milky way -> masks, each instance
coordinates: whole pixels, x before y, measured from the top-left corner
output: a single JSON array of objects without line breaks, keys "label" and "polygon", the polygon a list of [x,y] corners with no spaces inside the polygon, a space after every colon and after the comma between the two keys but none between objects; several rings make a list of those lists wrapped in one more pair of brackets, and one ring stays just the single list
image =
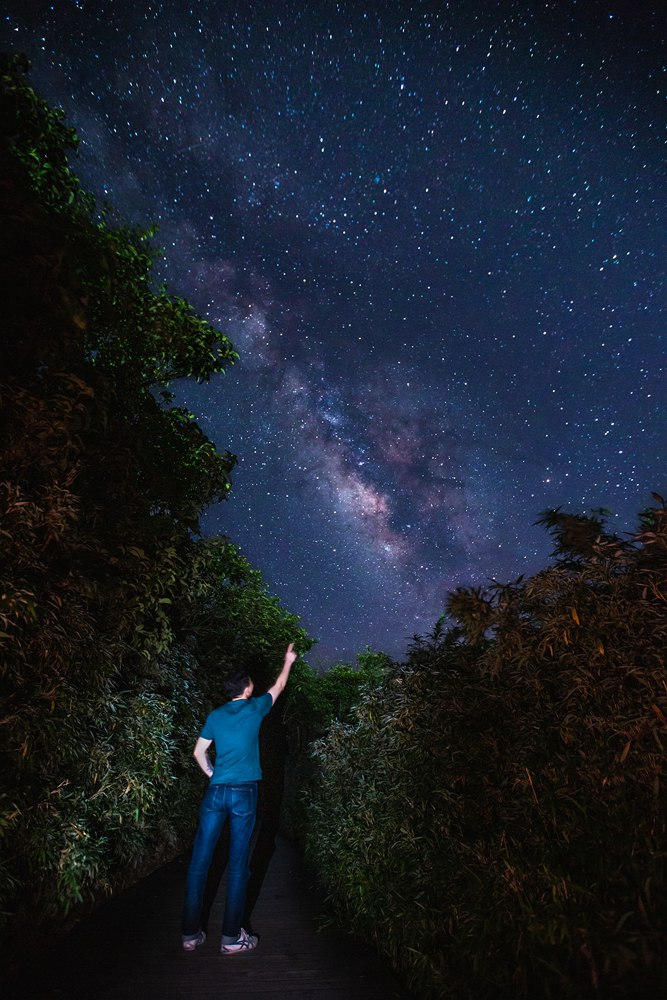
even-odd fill
[{"label": "milky way", "polygon": [[180,385],[177,392],[218,446],[239,455],[232,499],[206,513],[204,531],[230,535],[314,637],[322,661],[351,657],[368,644],[400,656],[412,634],[428,632],[442,610],[446,593],[458,584],[508,580],[547,565],[550,543],[534,522],[541,510],[560,505],[582,512],[606,506],[616,531],[632,530],[653,489],[665,493],[665,196],[667,59],[662,5],[584,2],[336,3],[328,2],[40,3],[8,2],[0,42],[31,57],[33,85],[62,108],[83,139],[76,166],[86,186],[134,225],[159,224],[157,242],[166,250],[159,277],[230,336],[242,358],[224,377],[204,386]]}]

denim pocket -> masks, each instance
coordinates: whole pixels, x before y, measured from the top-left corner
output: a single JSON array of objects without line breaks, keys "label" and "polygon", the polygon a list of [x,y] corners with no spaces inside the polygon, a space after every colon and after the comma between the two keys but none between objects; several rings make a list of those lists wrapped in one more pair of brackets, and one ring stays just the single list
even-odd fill
[{"label": "denim pocket", "polygon": [[249,784],[232,785],[227,786],[228,788],[230,805],[234,814],[240,817],[246,817],[250,816],[255,812],[257,799],[257,788],[255,784]]},{"label": "denim pocket", "polygon": [[224,795],[224,786],[209,784],[200,806],[200,815],[218,812],[225,808]]}]

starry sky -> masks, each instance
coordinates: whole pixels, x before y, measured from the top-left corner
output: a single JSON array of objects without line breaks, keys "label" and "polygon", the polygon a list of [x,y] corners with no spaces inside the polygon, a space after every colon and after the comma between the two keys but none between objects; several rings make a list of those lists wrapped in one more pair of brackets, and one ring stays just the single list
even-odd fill
[{"label": "starry sky", "polygon": [[441,2],[295,0],[196,0],[171,3],[118,0],[12,0],[3,4],[0,46],[27,53],[33,64],[31,82],[47,100],[62,106],[83,141],[75,165],[86,187],[138,227],[158,223],[161,279],[231,338],[242,358],[225,376],[203,386],[180,384],[178,394],[216,444],[239,455],[232,498],[205,514],[205,534],[229,534],[318,643],[310,662],[350,659],[367,645],[401,657],[411,636],[431,630],[451,589],[534,572],[548,564],[551,539],[534,523],[541,510],[560,505],[579,513],[606,506],[615,531],[631,531],[654,490],[666,495],[665,274],[667,27],[662,4],[647,2],[460,0]]}]

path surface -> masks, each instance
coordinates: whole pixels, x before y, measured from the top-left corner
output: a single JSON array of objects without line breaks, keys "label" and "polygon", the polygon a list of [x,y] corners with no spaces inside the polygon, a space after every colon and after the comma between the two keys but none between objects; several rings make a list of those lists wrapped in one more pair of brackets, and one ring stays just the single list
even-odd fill
[{"label": "path surface", "polygon": [[267,996],[273,1000],[410,1000],[408,996],[372,951],[353,938],[331,927],[317,931],[324,905],[310,886],[296,849],[280,836],[252,915],[252,928],[261,937],[257,950],[245,955],[220,956],[218,948],[225,886],[218,893],[211,914],[209,940],[192,954],[180,949],[180,915],[186,867],[185,858],[165,866],[101,908],[75,928],[27,972],[10,992],[11,1000],[129,1000],[237,1000]]}]

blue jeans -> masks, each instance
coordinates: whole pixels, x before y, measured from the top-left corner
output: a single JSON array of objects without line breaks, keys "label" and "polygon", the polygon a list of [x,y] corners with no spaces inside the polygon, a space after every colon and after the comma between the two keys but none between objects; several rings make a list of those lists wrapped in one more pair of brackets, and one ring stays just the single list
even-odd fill
[{"label": "blue jeans", "polygon": [[237,784],[210,784],[201,805],[199,825],[195,839],[187,877],[182,932],[184,940],[195,938],[200,931],[203,900],[208,873],[215,848],[226,819],[230,820],[230,843],[227,873],[227,892],[222,932],[224,936],[237,938],[240,930],[245,905],[250,844],[255,823],[257,800],[257,782]]}]

